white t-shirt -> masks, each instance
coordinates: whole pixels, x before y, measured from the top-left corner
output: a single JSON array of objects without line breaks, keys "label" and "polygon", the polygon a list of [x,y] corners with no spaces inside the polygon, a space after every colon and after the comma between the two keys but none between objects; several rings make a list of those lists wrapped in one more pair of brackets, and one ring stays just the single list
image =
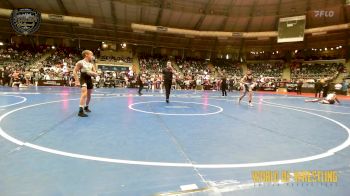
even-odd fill
[{"label": "white t-shirt", "polygon": [[335,98],[333,97],[337,96],[333,93],[331,93],[327,95],[326,100],[331,100]]},{"label": "white t-shirt", "polygon": [[77,64],[81,64],[82,65],[81,70],[82,73],[87,73],[92,71],[93,65],[92,63],[88,62],[83,59],[83,60],[78,61]]}]

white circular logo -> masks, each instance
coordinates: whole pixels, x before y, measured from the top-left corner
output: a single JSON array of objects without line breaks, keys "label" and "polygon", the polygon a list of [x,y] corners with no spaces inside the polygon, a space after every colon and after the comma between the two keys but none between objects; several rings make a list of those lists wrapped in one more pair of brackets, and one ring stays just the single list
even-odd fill
[{"label": "white circular logo", "polygon": [[34,33],[39,29],[41,21],[41,13],[31,8],[21,8],[19,9],[14,9],[11,14],[10,18],[10,22],[12,27],[17,33],[21,34],[26,35]]}]

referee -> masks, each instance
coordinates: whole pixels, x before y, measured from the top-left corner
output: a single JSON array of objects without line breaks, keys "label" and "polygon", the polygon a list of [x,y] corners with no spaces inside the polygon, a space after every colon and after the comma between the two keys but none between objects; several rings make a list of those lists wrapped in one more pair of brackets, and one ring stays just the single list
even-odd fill
[{"label": "referee", "polygon": [[139,89],[138,92],[139,96],[143,95],[142,92],[142,91],[144,87],[144,79],[142,75],[142,72],[140,72],[137,77],[137,84],[139,85]]},{"label": "referee", "polygon": [[164,68],[162,74],[163,72],[163,79],[165,88],[166,96],[166,103],[169,103],[169,99],[172,83],[173,78],[173,74],[177,75],[173,67],[172,66],[170,61],[168,61],[167,64],[166,68]]},{"label": "referee", "polygon": [[[73,71],[74,76],[75,80],[75,86],[79,86],[81,87],[81,91],[80,104],[78,116],[82,117],[86,117],[89,116],[83,112],[91,112],[88,107],[91,97],[91,95],[93,87],[92,77],[96,77],[98,74],[96,73],[96,69],[93,63],[94,59],[95,59],[91,50],[84,50],[82,53],[83,59],[77,62]],[[80,78],[79,80],[78,73],[80,70]]]}]

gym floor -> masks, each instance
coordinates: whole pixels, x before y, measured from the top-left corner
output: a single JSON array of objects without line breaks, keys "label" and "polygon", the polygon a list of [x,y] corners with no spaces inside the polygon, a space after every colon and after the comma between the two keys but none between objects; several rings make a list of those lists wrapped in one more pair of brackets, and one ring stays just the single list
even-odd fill
[{"label": "gym floor", "polygon": [[[124,196],[175,195],[191,195],[195,196],[212,195],[349,195],[350,191],[350,127],[350,100],[341,100],[342,105],[324,105],[316,103],[304,103],[306,97],[255,92],[253,100],[254,107],[247,106],[247,96],[241,104],[237,104],[238,92],[228,93],[228,97],[222,97],[221,92],[205,91],[173,91],[168,105],[164,100],[164,94],[158,91],[145,93],[138,97],[136,89],[95,89],[90,106],[92,111],[87,118],[77,117],[80,93],[80,88],[56,87],[32,87],[23,89],[0,87],[0,195],[48,195],[52,196],[79,195],[120,195]],[[259,170],[297,171],[304,170],[335,170],[338,175],[338,183],[324,183],[302,184],[295,183],[255,184],[252,179],[252,171]]]}]

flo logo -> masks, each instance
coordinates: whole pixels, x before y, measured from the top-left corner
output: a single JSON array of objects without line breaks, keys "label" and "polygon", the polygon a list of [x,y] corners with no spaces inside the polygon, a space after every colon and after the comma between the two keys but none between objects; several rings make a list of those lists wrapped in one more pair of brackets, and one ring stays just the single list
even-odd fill
[{"label": "flo logo", "polygon": [[333,10],[327,11],[329,10],[315,10],[314,12],[314,16],[317,17],[326,17],[330,18],[334,16],[335,12]]},{"label": "flo logo", "polygon": [[22,8],[18,9],[14,9],[11,14],[10,18],[10,22],[12,27],[17,33],[21,34],[26,35],[34,33],[39,29],[41,21],[41,14],[37,11],[33,9],[29,8]]}]

